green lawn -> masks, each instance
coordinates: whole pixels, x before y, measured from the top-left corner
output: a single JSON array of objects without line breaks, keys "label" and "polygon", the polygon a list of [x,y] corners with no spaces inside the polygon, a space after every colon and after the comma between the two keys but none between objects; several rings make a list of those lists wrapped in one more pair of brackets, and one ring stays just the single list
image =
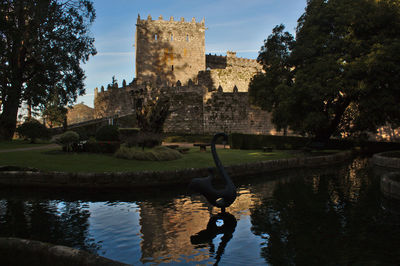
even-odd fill
[{"label": "green lawn", "polygon": [[[116,158],[111,155],[82,153],[62,153],[59,148],[55,149],[10,152],[0,153],[0,165],[7,165],[29,167],[37,168],[41,170],[75,172],[112,172],[135,171],[149,170],[153,171],[162,170],[173,170],[187,168],[197,168],[214,166],[214,164],[211,153],[209,149],[205,152],[200,152],[198,148],[191,148],[188,154],[184,154],[182,159],[171,161],[156,162],[152,161],[141,161],[120,159]],[[294,156],[289,153],[284,151],[265,152],[253,150],[241,150],[219,149],[218,153],[224,165],[244,163],[275,159],[288,158]]]}]

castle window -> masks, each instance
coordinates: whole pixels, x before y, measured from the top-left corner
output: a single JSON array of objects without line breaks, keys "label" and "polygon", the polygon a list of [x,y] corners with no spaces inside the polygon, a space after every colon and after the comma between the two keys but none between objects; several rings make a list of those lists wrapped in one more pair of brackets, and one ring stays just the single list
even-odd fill
[{"label": "castle window", "polygon": [[173,34],[170,35],[170,40],[173,41]]},{"label": "castle window", "polygon": [[189,42],[189,35],[186,36],[186,41]]},{"label": "castle window", "polygon": [[154,36],[154,40],[158,41],[156,40],[158,40],[158,35],[156,33]]},{"label": "castle window", "polygon": [[173,64],[171,68],[172,70],[173,72],[174,70],[174,66]]}]

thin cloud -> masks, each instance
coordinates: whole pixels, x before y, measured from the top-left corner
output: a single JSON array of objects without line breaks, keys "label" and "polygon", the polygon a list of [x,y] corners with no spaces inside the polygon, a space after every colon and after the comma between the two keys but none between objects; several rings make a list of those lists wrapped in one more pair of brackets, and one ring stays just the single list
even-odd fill
[{"label": "thin cloud", "polygon": [[[255,52],[259,52],[259,50],[253,49],[247,49],[249,50],[244,49],[240,50],[242,49],[233,49],[234,52],[240,53]],[[207,49],[206,54],[213,53],[211,54],[220,53],[225,53],[230,49],[226,49],[224,50],[208,50]]]},{"label": "thin cloud", "polygon": [[252,18],[240,20],[233,20],[220,23],[214,23],[210,25],[209,24],[209,28],[227,27],[237,26],[239,25],[243,25],[251,23],[259,22],[263,20],[265,18],[261,17],[252,17]]},{"label": "thin cloud", "polygon": [[95,56],[133,56],[134,54],[134,52],[100,52]]}]

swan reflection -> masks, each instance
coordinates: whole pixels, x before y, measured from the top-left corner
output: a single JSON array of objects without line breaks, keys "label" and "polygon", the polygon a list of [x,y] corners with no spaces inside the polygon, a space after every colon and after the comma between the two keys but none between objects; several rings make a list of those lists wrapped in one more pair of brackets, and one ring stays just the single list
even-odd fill
[{"label": "swan reflection", "polygon": [[[206,229],[202,230],[196,234],[191,236],[190,240],[192,244],[198,247],[204,247],[204,244],[209,244],[210,252],[215,255],[216,260],[214,265],[218,264],[224,252],[226,246],[228,242],[232,239],[237,223],[236,218],[231,214],[227,212],[222,212],[210,217]],[[218,246],[216,253],[215,248],[213,241],[214,238],[222,233],[221,241]]]}]

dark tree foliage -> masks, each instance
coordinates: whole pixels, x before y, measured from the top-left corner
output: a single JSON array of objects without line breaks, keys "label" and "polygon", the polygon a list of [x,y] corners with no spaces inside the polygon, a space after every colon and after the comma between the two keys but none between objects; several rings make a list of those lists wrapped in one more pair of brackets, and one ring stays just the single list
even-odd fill
[{"label": "dark tree foliage", "polygon": [[163,132],[163,128],[165,121],[170,113],[170,102],[169,98],[164,95],[159,91],[153,93],[152,98],[148,98],[134,97],[134,108],[138,125],[141,131],[147,133],[154,133],[159,134]]},{"label": "dark tree foliage", "polygon": [[289,33],[283,32],[284,26],[277,26],[264,44],[257,60],[263,64],[265,72],[254,77],[250,85],[250,98],[253,103],[260,106],[264,109],[272,112],[273,120],[278,129],[288,127],[298,133],[310,135],[320,140],[326,140],[333,135],[348,134],[359,134],[365,131],[375,132],[378,127],[388,124],[395,126],[400,125],[400,109],[398,105],[400,98],[400,63],[400,2],[392,0],[352,0],[309,0],[304,14],[299,18],[295,40]]},{"label": "dark tree foliage", "polygon": [[51,104],[46,105],[45,109],[42,114],[43,118],[46,120],[46,124],[51,128],[59,126],[63,126],[67,118],[67,114],[68,110],[65,107],[57,105],[51,103]]},{"label": "dark tree foliage", "polygon": [[283,32],[285,27],[282,24],[273,28],[273,34],[269,36],[261,50],[257,59],[263,66],[264,73],[257,74],[251,81],[249,93],[250,101],[268,111],[273,113],[273,121],[279,130],[287,128],[289,122],[286,117],[282,115],[286,112],[288,102],[279,100],[285,98],[289,99],[293,85],[293,75],[292,66],[289,61],[294,42],[294,37],[287,32]]},{"label": "dark tree foliage", "polygon": [[34,107],[44,105],[49,99],[55,87],[62,88],[57,90],[61,105],[72,104],[78,95],[84,94],[84,73],[79,63],[85,63],[91,55],[95,55],[94,40],[89,33],[89,27],[96,17],[92,2],[87,0],[4,0],[0,3],[0,97],[1,103],[0,126],[0,139],[11,139],[15,130],[17,114],[21,102],[26,101]]},{"label": "dark tree foliage", "polygon": [[49,130],[42,124],[38,121],[34,119],[30,119],[19,126],[16,131],[22,137],[29,139],[31,143],[35,143],[36,140],[40,138],[45,139],[49,138]]},{"label": "dark tree foliage", "polygon": [[58,91],[64,89],[55,87],[50,93],[52,94],[48,97],[51,98],[44,104],[42,104],[42,116],[45,120],[47,125],[51,128],[58,126],[63,126],[66,128],[67,117],[68,109],[64,107],[60,100],[59,93]]},{"label": "dark tree foliage", "polygon": [[119,141],[119,134],[118,127],[114,125],[105,125],[98,129],[96,133],[96,140],[99,141]]}]

